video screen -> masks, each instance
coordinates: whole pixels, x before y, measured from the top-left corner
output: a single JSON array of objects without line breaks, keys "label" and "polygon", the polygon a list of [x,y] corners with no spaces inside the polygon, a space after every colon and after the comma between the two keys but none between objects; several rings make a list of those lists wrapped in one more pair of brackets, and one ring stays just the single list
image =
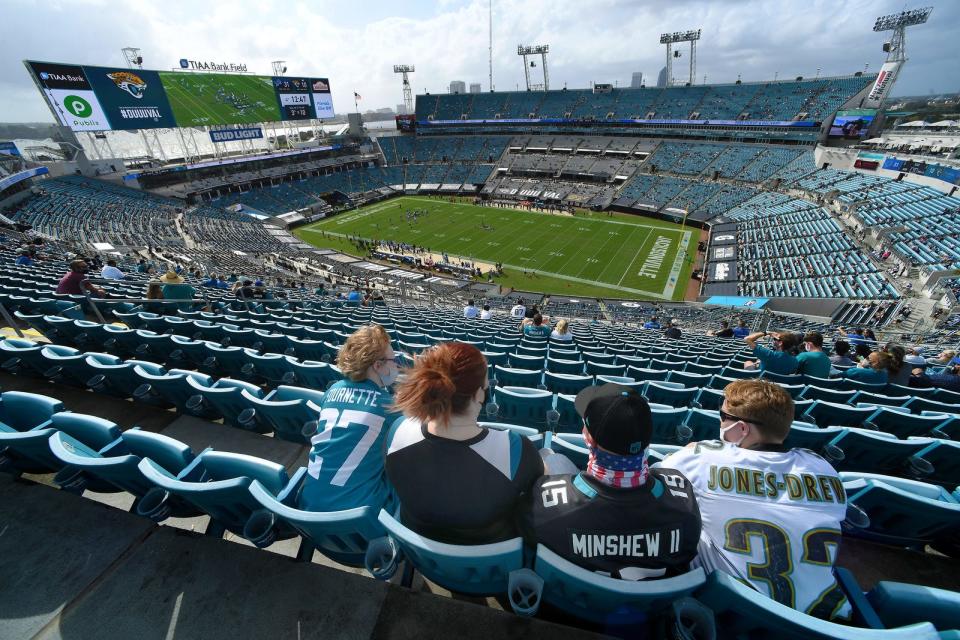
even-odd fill
[{"label": "video screen", "polygon": [[847,139],[861,139],[866,136],[876,116],[876,110],[852,110],[848,111],[839,111],[836,116],[829,130],[829,136]]}]

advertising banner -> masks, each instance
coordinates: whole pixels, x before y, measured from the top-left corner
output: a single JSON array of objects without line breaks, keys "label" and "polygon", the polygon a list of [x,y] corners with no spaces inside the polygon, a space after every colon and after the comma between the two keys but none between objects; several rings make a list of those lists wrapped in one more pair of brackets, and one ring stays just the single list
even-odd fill
[{"label": "advertising banner", "polygon": [[0,154],[3,154],[15,156],[19,156],[21,155],[17,147],[14,142],[10,141],[0,141]]},{"label": "advertising banner", "polygon": [[316,119],[332,118],[335,114],[332,102],[332,98],[329,80],[328,78],[313,78],[311,83],[312,96]]},{"label": "advertising banner", "polygon": [[108,119],[113,130],[121,130],[157,128],[172,128],[176,126],[174,116],[157,72],[147,70],[83,66],[84,73]]},{"label": "advertising banner", "polygon": [[726,306],[741,307],[758,309],[764,307],[770,298],[754,298],[742,296],[713,296],[704,301],[704,304]]},{"label": "advertising banner", "polygon": [[70,127],[74,131],[99,131],[110,130],[109,122],[93,90],[80,66],[29,61],[28,64],[47,99],[52,106],[62,125]]},{"label": "advertising banner", "polygon": [[211,130],[209,133],[212,142],[217,143],[229,142],[252,139],[263,139],[262,129],[258,127],[253,128],[243,128],[229,129]]}]

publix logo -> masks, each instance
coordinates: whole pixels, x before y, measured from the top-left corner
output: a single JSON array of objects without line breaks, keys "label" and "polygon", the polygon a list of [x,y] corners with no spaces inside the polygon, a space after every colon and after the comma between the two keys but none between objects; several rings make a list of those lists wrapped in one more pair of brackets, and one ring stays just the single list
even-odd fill
[{"label": "publix logo", "polygon": [[69,95],[64,98],[63,103],[65,109],[78,118],[87,118],[91,116],[93,112],[93,109],[89,102],[79,96]]}]

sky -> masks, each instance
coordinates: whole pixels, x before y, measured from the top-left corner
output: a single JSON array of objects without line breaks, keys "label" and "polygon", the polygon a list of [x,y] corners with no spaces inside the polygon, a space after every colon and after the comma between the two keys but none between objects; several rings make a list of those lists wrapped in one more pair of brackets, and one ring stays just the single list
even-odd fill
[{"label": "sky", "polygon": [[[88,0],[0,0],[0,122],[52,121],[52,117],[20,61],[27,59],[123,67],[122,47],[140,47],[145,69],[171,69],[182,58],[244,63],[254,72],[270,75],[272,60],[285,59],[289,75],[330,77],[336,112],[354,111],[353,92],[361,95],[360,110],[393,107],[402,102],[401,78],[392,72],[394,64],[414,64],[411,83],[415,93],[446,93],[450,81],[478,82],[488,91],[488,0],[409,0],[405,2],[321,0],[142,1]],[[866,67],[873,73],[884,63],[883,34],[871,31],[876,16],[922,6],[886,0],[851,1],[688,0],[493,0],[493,73],[495,90],[515,90],[525,82],[517,45],[549,44],[548,64],[551,88],[583,88],[597,81],[629,86],[632,71],[642,71],[652,86],[666,56],[660,33],[703,28],[698,50],[696,83],[744,82],[803,76],[851,74]],[[951,53],[960,32],[960,2],[939,0],[928,23],[907,30],[908,62],[893,92],[896,96],[960,91],[960,67]],[[674,76],[683,79],[688,73],[687,48],[681,47],[682,57],[674,62]]]}]

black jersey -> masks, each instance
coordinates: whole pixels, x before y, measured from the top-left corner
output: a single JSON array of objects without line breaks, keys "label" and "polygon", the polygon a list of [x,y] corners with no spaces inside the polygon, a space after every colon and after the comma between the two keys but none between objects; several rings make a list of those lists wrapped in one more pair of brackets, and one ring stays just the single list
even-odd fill
[{"label": "black jersey", "polygon": [[615,488],[604,485],[586,474],[548,476],[540,479],[531,492],[529,509],[524,520],[525,535],[530,543],[540,543],[571,562],[589,570],[632,579],[667,577],[687,572],[689,562],[696,556],[701,527],[700,514],[691,485],[680,472],[669,469],[651,469],[647,482],[639,488]]},{"label": "black jersey", "polygon": [[470,440],[458,441],[432,435],[420,421],[406,419],[394,425],[387,437],[386,473],[401,503],[400,519],[405,526],[431,539],[452,544],[482,544],[505,540],[519,535],[518,514],[524,503],[521,499],[543,473],[543,463],[532,441],[514,432],[486,429]]}]

